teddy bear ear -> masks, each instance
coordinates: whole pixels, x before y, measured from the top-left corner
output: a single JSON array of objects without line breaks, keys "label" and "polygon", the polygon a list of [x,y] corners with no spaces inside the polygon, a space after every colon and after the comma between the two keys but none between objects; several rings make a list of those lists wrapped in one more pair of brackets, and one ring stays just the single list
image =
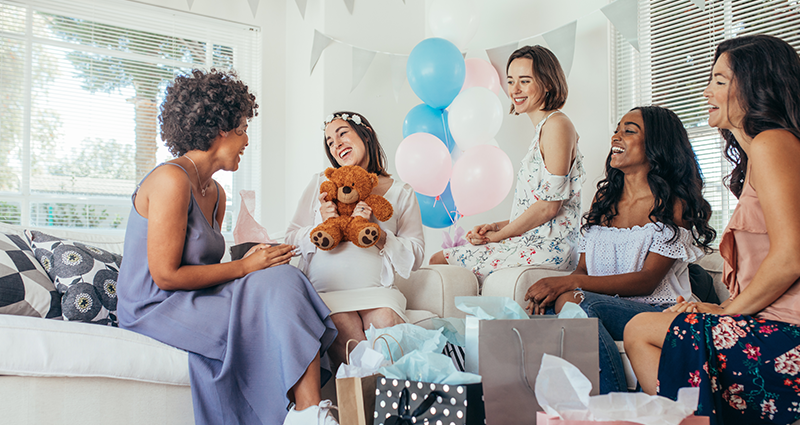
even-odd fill
[{"label": "teddy bear ear", "polygon": [[378,177],[376,174],[372,173],[370,173],[369,176],[373,186],[377,186],[379,181]]},{"label": "teddy bear ear", "polygon": [[326,178],[331,179],[332,176],[336,169],[332,167],[330,167],[326,169],[325,174]]}]

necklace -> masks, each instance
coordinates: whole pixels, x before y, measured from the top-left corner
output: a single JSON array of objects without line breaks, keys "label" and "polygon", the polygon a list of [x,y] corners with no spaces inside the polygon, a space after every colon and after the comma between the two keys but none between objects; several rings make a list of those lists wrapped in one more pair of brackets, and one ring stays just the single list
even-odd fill
[{"label": "necklace", "polygon": [[198,169],[195,163],[188,155],[184,154],[183,156],[190,160],[194,167],[198,178],[198,183],[200,188],[201,194],[203,197],[206,195],[206,191],[208,187],[208,183],[203,187],[200,177]]}]

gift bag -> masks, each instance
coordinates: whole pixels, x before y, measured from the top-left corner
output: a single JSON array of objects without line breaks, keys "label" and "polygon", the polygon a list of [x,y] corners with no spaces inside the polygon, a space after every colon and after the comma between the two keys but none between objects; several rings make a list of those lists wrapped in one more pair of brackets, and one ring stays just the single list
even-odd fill
[{"label": "gift bag", "polygon": [[535,412],[541,410],[534,394],[534,383],[540,366],[543,353],[559,356],[576,366],[592,383],[592,394],[599,394],[598,322],[596,318],[578,319],[563,319],[545,316],[536,316],[530,319],[514,320],[481,320],[468,316],[466,326],[466,346],[468,371],[471,360],[478,365],[477,371],[482,377],[485,400],[486,424],[491,425],[532,423]]},{"label": "gift bag", "polygon": [[[435,384],[408,380],[401,380],[382,377],[377,379],[373,425],[451,424],[462,425],[483,425],[485,417],[483,409],[482,392],[481,383],[462,385]],[[350,423],[341,421],[342,425]]]},{"label": "gift bag", "polygon": [[[556,416],[550,416],[540,410],[536,415],[536,424],[539,425],[642,425],[638,423],[627,421],[602,421],[576,420],[569,420],[561,419]],[[688,416],[679,425],[709,425],[709,417],[705,416]]]},{"label": "gift bag", "polygon": [[[373,373],[367,376],[354,376],[341,378],[337,377],[335,382],[336,386],[337,400],[340,423],[344,424],[361,425],[367,425],[372,423],[376,392],[376,383],[377,379],[382,377],[382,374]],[[346,364],[351,364],[350,357],[351,352],[349,348],[350,344],[358,341],[351,339],[346,342]],[[390,335],[385,334],[378,337],[374,342],[381,340],[388,344],[385,338],[388,337],[395,339]],[[371,368],[367,373],[372,372]]]}]

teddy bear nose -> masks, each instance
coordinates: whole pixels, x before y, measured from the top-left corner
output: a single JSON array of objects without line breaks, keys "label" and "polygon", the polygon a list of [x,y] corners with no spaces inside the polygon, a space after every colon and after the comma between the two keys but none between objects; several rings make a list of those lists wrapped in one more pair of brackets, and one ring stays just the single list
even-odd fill
[{"label": "teddy bear nose", "polygon": [[346,186],[342,188],[342,190],[345,194],[349,194],[351,191],[352,190],[351,187],[347,186]]}]

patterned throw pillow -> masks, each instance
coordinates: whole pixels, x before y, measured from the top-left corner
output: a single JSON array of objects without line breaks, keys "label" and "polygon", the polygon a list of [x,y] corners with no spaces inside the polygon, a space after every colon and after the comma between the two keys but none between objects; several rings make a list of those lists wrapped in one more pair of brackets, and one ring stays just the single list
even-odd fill
[{"label": "patterned throw pillow", "polygon": [[49,318],[57,318],[61,316],[61,297],[46,272],[36,260],[31,249],[23,238],[18,235],[0,233],[0,289],[0,314],[6,314],[30,316]]},{"label": "patterned throw pillow", "polygon": [[88,322],[117,326],[116,307],[116,287],[118,272],[123,256],[79,242],[61,239],[38,231],[26,231],[36,258],[48,273],[58,291],[62,294],[61,309],[65,320]]}]

